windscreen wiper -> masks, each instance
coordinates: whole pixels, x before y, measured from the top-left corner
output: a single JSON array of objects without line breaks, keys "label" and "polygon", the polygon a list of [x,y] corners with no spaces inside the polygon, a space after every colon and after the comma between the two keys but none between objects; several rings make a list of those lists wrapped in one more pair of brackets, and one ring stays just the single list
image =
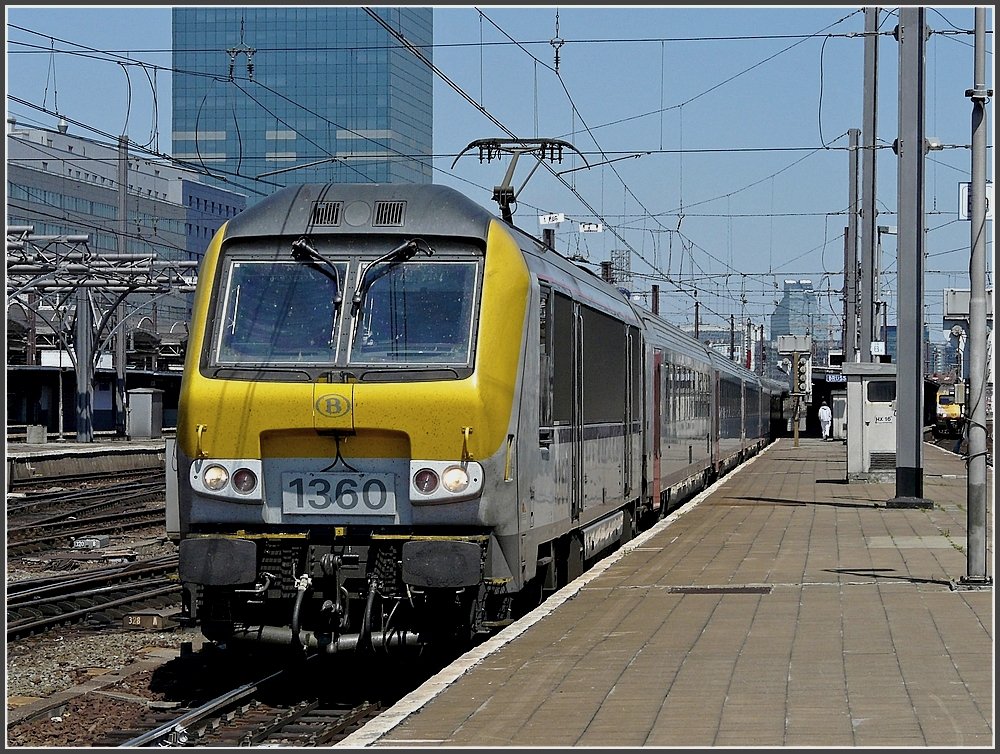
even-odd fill
[{"label": "windscreen wiper", "polygon": [[323,263],[333,272],[333,277],[336,287],[336,292],[333,299],[335,310],[339,310],[342,299],[342,288],[339,270],[334,263],[319,253],[306,235],[292,242],[291,248],[293,258],[299,261],[312,262],[317,261]]},{"label": "windscreen wiper", "polygon": [[[352,300],[352,313],[356,312],[361,306],[367,292],[376,280],[388,273],[395,264],[409,260],[419,251],[429,256],[433,254],[433,250],[423,238],[414,238],[404,242],[383,256],[375,260],[366,267]],[[377,272],[372,272],[380,265],[386,265]]]}]

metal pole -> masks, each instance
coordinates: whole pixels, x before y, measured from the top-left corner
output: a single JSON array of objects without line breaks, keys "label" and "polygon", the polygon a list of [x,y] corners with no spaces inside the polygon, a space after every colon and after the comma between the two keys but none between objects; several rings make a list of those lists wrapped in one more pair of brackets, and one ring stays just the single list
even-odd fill
[{"label": "metal pole", "polygon": [[65,442],[64,431],[64,399],[63,395],[64,391],[63,347],[61,342],[59,348],[58,393],[58,429],[57,442]]},{"label": "metal pole", "polygon": [[968,414],[967,535],[967,574],[962,583],[970,585],[993,584],[986,572],[987,553],[986,418],[986,340],[987,336],[985,247],[986,211],[985,201],[986,181],[986,121],[985,104],[992,91],[985,88],[985,8],[975,8],[974,88],[965,92],[972,101],[972,156],[970,192],[971,204],[970,318],[968,336],[969,358],[967,406],[971,409]]},{"label": "metal pole", "polygon": [[858,328],[857,323],[857,300],[856,296],[857,276],[857,269],[856,260],[851,260],[851,251],[849,227],[844,227],[844,247],[843,251],[844,267],[844,299],[842,327],[842,362],[849,362],[856,361]]},{"label": "metal pole", "polygon": [[[125,388],[126,350],[125,302],[124,298],[117,308],[115,346],[116,387],[115,392],[115,422],[116,436],[123,437],[126,431],[125,422],[126,407]],[[118,252],[122,254],[127,253],[127,197],[128,137],[122,134],[119,138],[118,161],[118,228]]]},{"label": "metal pole", "polygon": [[755,364],[754,353],[755,338],[756,328],[752,325],[752,321],[748,318],[746,323],[746,327],[744,333],[744,343],[745,365],[747,369],[754,369]]},{"label": "metal pole", "polygon": [[28,291],[28,302],[27,321],[28,325],[27,340],[26,364],[30,366],[35,366],[37,361],[37,313],[39,298],[38,293],[34,291]]},{"label": "metal pole", "polygon": [[881,326],[878,315],[883,311],[883,307],[887,308],[887,301],[883,303],[881,287],[878,281],[881,267],[882,253],[882,228],[886,226],[878,226],[876,233],[876,243],[872,266],[873,272],[873,289],[876,293],[873,299],[873,320],[872,324],[873,336],[873,340],[878,341],[883,341],[885,337],[884,330]]},{"label": "metal pole", "polygon": [[77,395],[76,404],[76,441],[86,443],[93,442],[93,371],[94,367],[93,356],[93,330],[88,288],[81,287],[76,290],[76,320],[74,341]]},{"label": "metal pole", "polygon": [[876,187],[876,151],[878,48],[878,19],[879,11],[877,7],[865,7],[865,30],[862,133],[863,141],[861,174],[862,186],[860,244],[861,248],[860,317],[859,362],[875,362],[871,350],[875,293],[875,278],[878,270],[874,256],[875,233],[877,210],[875,201]]},{"label": "metal pole", "polygon": [[794,395],[793,420],[793,447],[799,447],[799,421],[801,406],[801,396],[798,392],[798,367],[800,356],[799,351],[794,351],[792,358],[792,384]]},{"label": "metal pole", "polygon": [[760,365],[758,373],[766,376],[766,362],[767,364],[765,345],[765,339],[764,324],[762,323],[759,327],[759,341]]},{"label": "metal pole", "polygon": [[857,236],[858,214],[858,144],[860,133],[859,129],[849,129],[849,211],[844,250],[845,298],[845,325],[843,343],[844,360],[855,362],[859,361],[858,340],[858,287]]},{"label": "metal pole", "polygon": [[924,101],[925,79],[926,9],[921,7],[901,7],[896,31],[899,44],[899,133],[897,143],[898,167],[898,309],[899,313],[896,418],[896,496],[886,502],[889,508],[933,507],[933,503],[923,497],[923,436],[924,324],[923,320],[925,245],[924,208],[925,105]]}]

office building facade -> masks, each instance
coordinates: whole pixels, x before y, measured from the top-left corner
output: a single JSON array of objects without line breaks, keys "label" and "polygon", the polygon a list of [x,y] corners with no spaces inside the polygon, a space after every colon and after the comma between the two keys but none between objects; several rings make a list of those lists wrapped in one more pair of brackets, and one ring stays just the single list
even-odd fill
[{"label": "office building facade", "polygon": [[[74,135],[64,125],[56,129],[25,127],[8,118],[6,140],[6,216],[8,243],[7,368],[7,427],[40,424],[50,432],[74,432],[76,321],[79,292],[86,291],[94,325],[93,424],[95,431],[109,431],[123,420],[113,400],[117,333],[124,332],[128,387],[163,389],[165,421],[172,422],[193,297],[190,286],[211,237],[220,226],[247,206],[245,195],[199,183],[195,174],[128,148]],[[125,166],[126,183],[119,180],[119,163]]]},{"label": "office building facade", "polygon": [[811,280],[785,280],[782,299],[778,302],[771,316],[770,324],[771,340],[776,340],[781,335],[815,335],[814,329],[820,315],[818,298]]},{"label": "office building facade", "polygon": [[205,182],[243,189],[252,203],[286,185],[317,182],[432,182],[432,70],[385,28],[395,31],[432,60],[433,9],[417,7],[371,7],[374,18],[362,7],[191,7],[173,8],[172,148],[175,157],[212,174]]},{"label": "office building facade", "polygon": [[[212,236],[223,223],[246,208],[246,195],[200,183],[198,175],[179,168],[167,161],[150,158],[138,152],[125,151],[127,184],[124,188],[126,217],[119,219],[119,207],[122,200],[118,177],[120,148],[61,130],[29,128],[7,121],[7,226],[30,226],[35,236],[87,236],[86,249],[92,255],[126,254],[146,256],[160,263],[200,261]],[[191,294],[169,294],[158,298],[156,308],[163,322],[186,321],[190,316]]]}]

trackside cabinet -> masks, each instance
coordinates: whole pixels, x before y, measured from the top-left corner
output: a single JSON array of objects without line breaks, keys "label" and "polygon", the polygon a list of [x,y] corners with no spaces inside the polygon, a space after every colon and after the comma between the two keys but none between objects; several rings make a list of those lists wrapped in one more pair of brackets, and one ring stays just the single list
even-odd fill
[{"label": "trackside cabinet", "polygon": [[139,388],[128,391],[127,434],[131,439],[153,439],[162,437],[163,391],[155,388]]},{"label": "trackside cabinet", "polygon": [[847,377],[847,481],[883,482],[894,482],[896,469],[896,365],[889,363],[846,363],[842,364],[842,373]]}]

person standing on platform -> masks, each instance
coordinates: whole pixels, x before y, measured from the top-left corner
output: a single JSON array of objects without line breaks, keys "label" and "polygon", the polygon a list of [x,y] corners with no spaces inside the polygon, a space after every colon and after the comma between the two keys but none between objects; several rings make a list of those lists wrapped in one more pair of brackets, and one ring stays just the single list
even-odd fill
[{"label": "person standing on platform", "polygon": [[832,412],[826,401],[822,401],[820,408],[818,410],[818,414],[821,430],[822,439],[825,441],[832,439],[831,434]]}]

